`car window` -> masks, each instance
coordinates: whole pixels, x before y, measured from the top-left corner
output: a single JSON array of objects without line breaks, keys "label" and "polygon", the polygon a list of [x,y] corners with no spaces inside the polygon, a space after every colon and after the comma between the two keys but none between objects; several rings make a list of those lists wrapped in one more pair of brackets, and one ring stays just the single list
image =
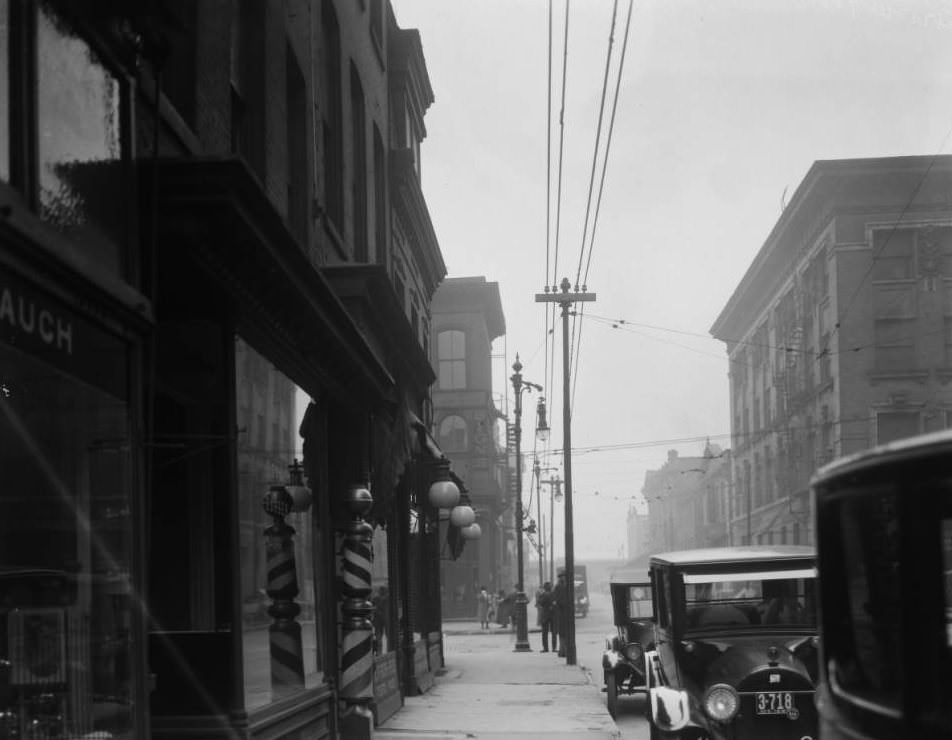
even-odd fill
[{"label": "car window", "polygon": [[693,576],[684,583],[684,595],[687,630],[727,629],[739,627],[770,628],[783,627],[816,629],[815,577],[798,570],[795,574],[756,572],[726,575]]},{"label": "car window", "polygon": [[895,492],[887,491],[878,495],[848,498],[843,501],[839,519],[842,553],[842,597],[845,601],[843,618],[848,621],[851,640],[838,644],[833,668],[836,681],[843,689],[866,697],[888,706],[899,706],[899,690],[903,679],[901,653],[902,648],[899,542],[899,531]]},{"label": "car window", "polygon": [[943,584],[945,615],[946,637],[946,647],[951,649],[947,652],[952,653],[952,517],[942,518],[941,525],[942,551],[943,563]]},{"label": "car window", "polygon": [[651,597],[649,588],[645,586],[631,586],[628,590],[628,615],[630,619],[645,619],[650,618],[652,614]]},{"label": "car window", "polygon": [[659,626],[666,628],[670,625],[669,603],[669,590],[670,576],[667,571],[657,570],[653,582],[655,594],[655,611]]}]

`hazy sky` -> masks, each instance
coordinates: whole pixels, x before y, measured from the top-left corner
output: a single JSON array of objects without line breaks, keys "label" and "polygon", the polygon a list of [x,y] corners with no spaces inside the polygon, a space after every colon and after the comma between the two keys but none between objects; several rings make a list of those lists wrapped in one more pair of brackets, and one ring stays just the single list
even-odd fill
[{"label": "hazy sky", "polygon": [[[725,345],[709,338],[709,329],[778,218],[785,194],[789,199],[814,160],[952,152],[952,5],[945,0],[833,0],[799,1],[637,0],[634,4],[615,121],[587,283],[598,301],[586,305],[578,343],[572,427],[576,560],[616,556],[625,539],[625,517],[631,500],[640,496],[646,470],[662,466],[668,449],[699,456],[704,442],[669,442],[710,436],[712,442],[729,447],[728,379]],[[427,113],[422,158],[423,188],[450,276],[482,275],[499,283],[507,325],[507,338],[498,341],[497,393],[505,391],[516,351],[520,354],[524,378],[546,386],[553,432],[549,448],[562,448],[561,324],[556,324],[554,362],[548,362],[545,309],[533,296],[566,275],[574,283],[578,269],[614,0],[576,0],[570,4],[564,126],[559,129],[565,1],[553,0],[550,252],[546,229],[548,1],[544,0],[392,0],[399,26],[419,29],[436,101]],[[596,195],[629,3],[619,1],[595,188]],[[564,136],[557,272],[554,278],[559,136]],[[524,447],[531,462],[534,395],[524,394]],[[557,558],[562,554],[561,520],[556,517]],[[615,329],[607,318],[631,322]],[[585,451],[601,445],[624,449]],[[558,456],[541,464],[560,465]]]}]

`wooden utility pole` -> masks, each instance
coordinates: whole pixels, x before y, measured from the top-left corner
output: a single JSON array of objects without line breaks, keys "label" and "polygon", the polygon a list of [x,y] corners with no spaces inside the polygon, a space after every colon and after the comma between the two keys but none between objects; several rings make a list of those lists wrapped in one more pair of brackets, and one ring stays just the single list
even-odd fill
[{"label": "wooden utility pole", "polygon": [[573,606],[567,610],[567,620],[565,637],[566,661],[569,666],[577,664],[576,653],[574,600],[574,547],[571,448],[571,418],[570,399],[571,395],[569,345],[569,307],[575,302],[593,302],[597,298],[594,293],[579,292],[577,285],[574,292],[569,292],[571,285],[568,278],[563,278],[559,286],[562,292],[556,293],[554,287],[550,293],[548,285],[544,294],[536,294],[535,302],[558,303],[561,307],[563,331],[563,449],[565,481],[565,568],[566,588]]}]

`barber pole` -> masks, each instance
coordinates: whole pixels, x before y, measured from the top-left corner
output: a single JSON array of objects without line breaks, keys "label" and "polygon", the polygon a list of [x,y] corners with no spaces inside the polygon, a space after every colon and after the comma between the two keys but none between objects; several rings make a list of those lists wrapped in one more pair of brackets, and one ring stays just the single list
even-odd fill
[{"label": "barber pole", "polygon": [[353,518],[345,527],[341,552],[342,636],[340,697],[347,705],[342,719],[365,726],[368,719],[372,728],[372,716],[369,706],[373,699],[373,627],[371,619],[374,607],[369,598],[372,592],[371,577],[373,527],[362,519],[372,506],[373,500],[369,490],[360,486],[354,486],[348,492],[345,503]]},{"label": "barber pole", "polygon": [[273,691],[304,686],[304,674],[301,626],[295,620],[301,609],[294,599],[299,593],[296,575],[296,566],[292,538],[296,531],[283,520],[292,509],[292,499],[284,486],[273,486],[265,496],[262,505],[266,513],[273,517],[274,523],[265,530],[267,567],[267,593],[273,600],[267,612],[275,620],[269,627],[269,638],[272,686]]}]

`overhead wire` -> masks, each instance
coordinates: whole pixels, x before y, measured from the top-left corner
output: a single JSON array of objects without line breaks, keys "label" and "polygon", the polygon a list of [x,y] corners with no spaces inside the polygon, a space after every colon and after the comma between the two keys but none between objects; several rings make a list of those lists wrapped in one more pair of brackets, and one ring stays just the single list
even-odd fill
[{"label": "overhead wire", "polygon": [[[552,266],[552,271],[546,275],[546,286],[551,285],[554,292],[557,281],[561,230],[561,218],[565,125],[565,111],[567,88],[568,49],[570,26],[570,0],[565,0],[565,10],[563,28],[563,43],[559,122],[559,135],[555,216],[555,229]],[[555,335],[557,303],[545,303],[545,308],[547,317],[546,328],[547,353],[544,388],[554,388],[555,376]],[[549,393],[550,409],[555,407],[556,396]]]},{"label": "overhead wire", "polygon": [[[633,0],[629,0],[629,4],[622,46],[619,58],[616,80],[606,141],[602,159],[602,165],[594,216],[590,235],[588,235],[588,255],[585,259],[585,245],[588,222],[588,207],[587,210],[578,270],[576,277],[576,284],[582,283],[582,290],[586,290],[595,240],[595,236],[609,158],[612,138],[626,54],[633,8]],[[602,118],[610,68],[615,27],[617,16],[617,0],[614,4],[600,109],[595,151],[593,157],[592,179],[593,178],[598,155],[598,140],[601,134]],[[573,323],[573,341],[576,359],[580,356],[583,322],[585,312],[585,306],[583,303],[578,313],[579,320]],[[575,395],[577,386],[579,359],[574,362],[573,384],[571,396],[571,404],[574,409]],[[589,208],[591,203],[593,179],[589,187]],[[581,269],[583,257],[585,260],[585,271],[583,277]],[[574,339],[577,326],[577,340]]]},{"label": "overhead wire", "polygon": [[[617,15],[617,0],[614,0],[606,57],[605,68],[599,106],[591,168],[577,271],[575,278],[575,291],[579,290],[582,265],[584,260],[588,229],[588,225],[591,212],[594,189],[595,174],[598,162],[598,156],[603,125],[604,110],[607,94],[615,27]],[[569,375],[572,379],[572,390],[570,404],[570,409],[574,410],[575,389],[577,377],[578,334],[580,311],[575,311],[572,315],[571,343],[569,351],[570,369]]]}]

